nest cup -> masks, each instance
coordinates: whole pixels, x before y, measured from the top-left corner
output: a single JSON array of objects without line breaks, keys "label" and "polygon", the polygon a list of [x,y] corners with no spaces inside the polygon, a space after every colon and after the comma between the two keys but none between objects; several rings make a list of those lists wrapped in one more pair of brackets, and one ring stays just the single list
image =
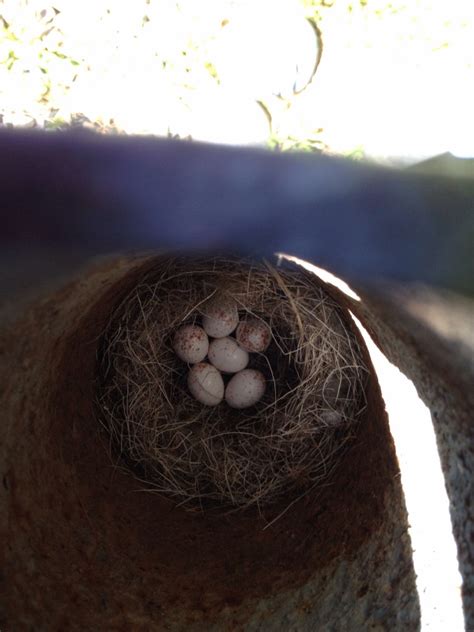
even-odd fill
[{"label": "nest cup", "polygon": [[[317,277],[298,267],[288,269],[276,268],[267,263],[225,258],[160,257],[115,309],[102,338],[99,355],[97,387],[97,407],[99,418],[109,431],[113,448],[149,489],[162,493],[188,509],[265,507],[282,499],[298,498],[325,481],[334,468],[344,448],[354,436],[359,419],[366,406],[365,386],[368,375],[357,340],[347,322],[347,316],[319,284]],[[253,407],[242,410],[231,409],[224,401],[215,408],[203,406],[190,395],[186,382],[189,367],[178,359],[172,348],[172,340],[177,329],[184,324],[201,324],[206,302],[218,293],[237,301],[240,319],[250,316],[261,319],[272,328],[272,342],[264,354],[252,354],[249,366],[263,372],[268,383],[264,397]]]}]

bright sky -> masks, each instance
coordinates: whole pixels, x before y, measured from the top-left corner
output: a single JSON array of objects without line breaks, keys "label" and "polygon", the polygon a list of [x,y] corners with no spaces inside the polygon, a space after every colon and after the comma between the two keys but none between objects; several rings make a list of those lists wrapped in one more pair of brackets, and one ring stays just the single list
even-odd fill
[{"label": "bright sky", "polygon": [[[474,11],[472,0],[411,0],[385,0],[318,2],[291,0],[250,2],[246,0],[201,1],[139,0],[129,4],[100,0],[80,3],[4,0],[0,8],[6,24],[0,40],[0,107],[5,123],[24,124],[62,119],[81,113],[107,127],[111,124],[128,133],[172,134],[204,140],[237,144],[266,144],[273,137],[285,146],[326,146],[329,151],[346,154],[362,153],[377,160],[406,164],[449,150],[459,155],[474,155]],[[314,17],[322,34],[322,60],[313,81],[308,85],[321,45],[305,16]],[[267,112],[257,102],[264,101]]]}]

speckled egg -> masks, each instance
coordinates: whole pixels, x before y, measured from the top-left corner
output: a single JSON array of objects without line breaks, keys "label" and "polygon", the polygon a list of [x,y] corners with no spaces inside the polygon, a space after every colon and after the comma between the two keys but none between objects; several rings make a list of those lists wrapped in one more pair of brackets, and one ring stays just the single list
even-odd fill
[{"label": "speckled egg", "polygon": [[196,400],[207,406],[216,406],[224,399],[224,383],[221,373],[213,366],[207,363],[202,362],[195,365],[190,369],[187,382],[189,390]]},{"label": "speckled egg", "polygon": [[252,406],[258,402],[263,396],[266,388],[265,377],[260,371],[252,369],[244,369],[233,376],[229,382],[225,391],[225,400],[230,407],[237,409],[243,409]]},{"label": "speckled egg", "polygon": [[209,342],[207,334],[201,327],[194,325],[185,325],[177,330],[173,342],[173,348],[177,356],[182,360],[190,364],[194,364],[202,361],[207,355],[209,346]]},{"label": "speckled egg", "polygon": [[226,337],[211,341],[209,346],[208,357],[210,362],[218,369],[226,373],[235,373],[244,369],[247,365],[249,360],[249,356],[247,351],[240,347],[234,338]]},{"label": "speckled egg", "polygon": [[237,327],[239,320],[238,310],[235,301],[229,297],[219,295],[209,300],[202,308],[203,316],[202,324],[205,331],[211,338],[224,338],[233,332]]},{"label": "speckled egg", "polygon": [[236,338],[240,346],[247,351],[255,353],[260,352],[264,352],[268,347],[270,343],[272,335],[270,327],[262,320],[254,318],[250,318],[239,323],[236,333]]}]

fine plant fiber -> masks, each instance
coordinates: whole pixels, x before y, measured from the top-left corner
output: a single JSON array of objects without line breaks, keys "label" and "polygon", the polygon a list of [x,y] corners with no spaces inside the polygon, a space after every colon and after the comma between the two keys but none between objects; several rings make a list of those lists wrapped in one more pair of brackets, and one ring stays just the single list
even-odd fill
[{"label": "fine plant fiber", "polygon": [[[154,265],[115,308],[102,337],[99,354],[97,385],[97,407],[99,418],[109,431],[113,448],[149,489],[163,494],[189,510],[262,508],[284,498],[296,498],[326,481],[347,444],[354,437],[360,417],[366,406],[365,389],[368,373],[363,361],[358,341],[347,324],[347,316],[322,287],[314,275],[300,268],[283,269],[266,263],[226,257],[165,257],[157,257]],[[248,409],[234,410],[224,402],[215,407],[206,407],[191,397],[186,384],[188,366],[176,357],[171,344],[175,331],[184,324],[200,324],[206,300],[221,294],[236,300],[241,320],[249,315],[263,320],[271,327],[273,340],[264,354],[251,354],[250,367],[262,370],[267,380],[266,393],[260,402]]]}]

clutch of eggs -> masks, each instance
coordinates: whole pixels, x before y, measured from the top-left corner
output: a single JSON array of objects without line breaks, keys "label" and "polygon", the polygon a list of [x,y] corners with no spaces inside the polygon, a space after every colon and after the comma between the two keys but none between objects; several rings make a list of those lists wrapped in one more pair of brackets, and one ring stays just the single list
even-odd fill
[{"label": "clutch of eggs", "polygon": [[[192,365],[188,374],[188,389],[195,399],[206,406],[216,406],[224,399],[231,408],[243,409],[254,405],[262,398],[266,388],[265,377],[260,371],[246,368],[249,361],[249,353],[262,353],[268,348],[272,336],[270,327],[262,320],[255,318],[248,318],[240,323],[237,305],[232,298],[219,294],[206,302],[203,307],[202,327],[195,325],[185,325],[179,328],[173,339],[173,348],[177,356],[183,361]],[[221,373],[234,374],[226,387]],[[235,331],[235,337],[229,337]]]}]

